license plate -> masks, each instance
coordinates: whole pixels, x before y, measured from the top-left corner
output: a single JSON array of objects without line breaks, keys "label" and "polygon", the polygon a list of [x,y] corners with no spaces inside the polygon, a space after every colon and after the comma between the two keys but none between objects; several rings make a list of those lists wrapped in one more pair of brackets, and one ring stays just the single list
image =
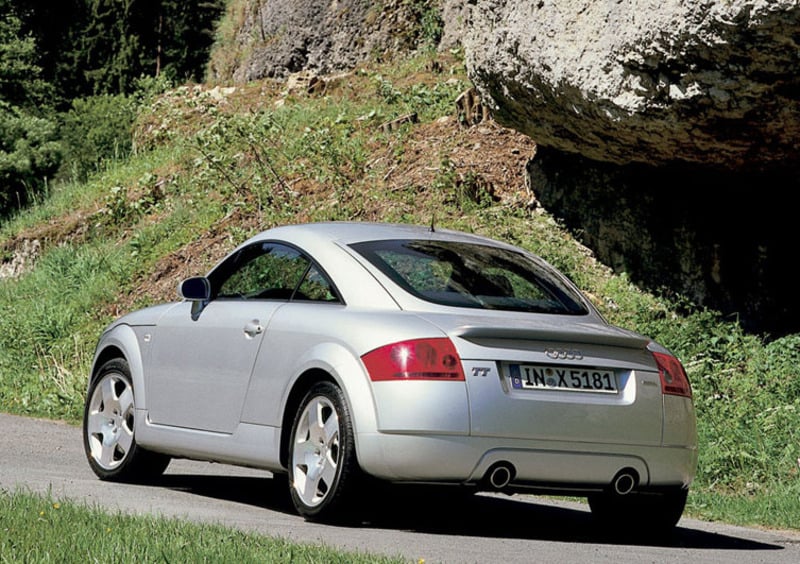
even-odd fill
[{"label": "license plate", "polygon": [[511,386],[515,389],[553,390],[611,393],[616,393],[618,389],[614,371],[592,368],[520,364],[511,364],[510,369]]}]

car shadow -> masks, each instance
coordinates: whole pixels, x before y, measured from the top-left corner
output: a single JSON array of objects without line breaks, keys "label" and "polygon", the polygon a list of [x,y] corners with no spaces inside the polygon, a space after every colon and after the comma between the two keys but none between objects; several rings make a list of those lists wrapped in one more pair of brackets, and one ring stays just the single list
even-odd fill
[{"label": "car shadow", "polygon": [[[351,520],[339,526],[408,531],[430,534],[469,536],[479,538],[523,539],[594,544],[620,544],[687,549],[704,549],[750,551],[782,550],[780,545],[682,526],[677,527],[667,536],[632,536],[597,523],[588,511],[553,505],[533,496],[466,495],[462,492],[430,488],[377,485],[375,491],[370,493],[370,502],[359,508],[357,521]],[[238,503],[287,514],[295,514],[287,490],[285,480],[266,477],[181,474],[166,474],[151,485],[195,495]]]},{"label": "car shadow", "polygon": [[285,513],[294,513],[285,480],[277,480],[273,477],[263,476],[234,476],[195,474],[171,474],[167,473],[154,480],[150,485],[162,487],[195,495],[238,503]]}]

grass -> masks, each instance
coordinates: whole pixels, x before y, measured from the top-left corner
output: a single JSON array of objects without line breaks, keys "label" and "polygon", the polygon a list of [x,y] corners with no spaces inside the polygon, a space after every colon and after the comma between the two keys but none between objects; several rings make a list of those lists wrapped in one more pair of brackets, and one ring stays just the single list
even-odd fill
[{"label": "grass", "polygon": [[764,491],[759,491],[750,493],[722,494],[703,488],[696,488],[690,494],[686,513],[702,520],[723,522],[739,525],[754,525],[771,528],[791,530],[799,528],[797,519],[800,509],[800,488],[797,484],[791,485],[782,484],[773,486]]},{"label": "grass", "polygon": [[185,520],[107,513],[96,508],[23,492],[14,493],[0,492],[0,563],[30,562],[142,562],[185,562],[364,563],[396,563],[404,560],[339,550],[320,545],[300,544],[277,538],[237,531],[215,525],[191,523]]},{"label": "grass", "polygon": [[[91,177],[86,183],[53,185],[47,198],[0,226],[0,253],[11,254],[19,240],[40,239],[44,249],[34,268],[17,279],[0,280],[0,404],[5,411],[78,421],[95,340],[104,325],[121,312],[173,297],[178,276],[201,273],[237,243],[257,231],[279,224],[326,220],[375,220],[431,224],[484,234],[528,248],[566,273],[588,294],[611,322],[654,337],[683,359],[693,385],[700,437],[700,470],[689,500],[689,512],[706,518],[770,526],[800,528],[800,374],[800,334],[772,340],[745,333],[736,322],[676,298],[647,294],[601,265],[544,210],[531,208],[520,177],[504,181],[496,166],[511,159],[510,145],[491,153],[490,138],[509,144],[509,136],[459,128],[454,119],[443,123],[438,120],[451,114],[454,97],[467,83],[459,60],[443,55],[435,66],[426,55],[390,65],[366,65],[344,78],[330,83],[321,95],[281,91],[281,86],[266,82],[241,88],[220,102],[200,87],[173,89],[140,116],[136,126],[134,155]],[[382,124],[413,112],[419,121],[388,130]],[[468,165],[461,155],[488,152],[483,162]]]}]

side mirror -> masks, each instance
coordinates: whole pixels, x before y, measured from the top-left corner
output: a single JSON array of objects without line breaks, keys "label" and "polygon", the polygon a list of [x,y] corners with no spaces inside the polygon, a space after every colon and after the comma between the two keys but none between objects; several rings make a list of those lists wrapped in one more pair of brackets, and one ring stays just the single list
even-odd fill
[{"label": "side mirror", "polygon": [[211,291],[210,281],[204,277],[193,277],[185,280],[180,283],[178,288],[178,292],[181,298],[195,302],[205,302],[210,299]]}]

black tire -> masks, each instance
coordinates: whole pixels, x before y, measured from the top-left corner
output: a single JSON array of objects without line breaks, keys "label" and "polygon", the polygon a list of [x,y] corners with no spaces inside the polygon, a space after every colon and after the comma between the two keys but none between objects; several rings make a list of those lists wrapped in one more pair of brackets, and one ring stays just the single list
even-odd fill
[{"label": "black tire", "polygon": [[352,418],[342,391],[335,385],[329,382],[320,382],[313,385],[300,404],[292,426],[289,448],[289,488],[292,502],[297,512],[308,520],[317,521],[350,521],[358,511],[358,492],[361,481],[361,473],[356,456]]},{"label": "black tire", "polygon": [[101,480],[136,482],[147,482],[163,474],[170,461],[170,457],[148,451],[138,446],[135,439],[134,418],[135,400],[129,366],[124,359],[118,358],[107,361],[98,371],[89,388],[84,409],[83,428],[83,439],[85,451],[90,467]]},{"label": "black tire", "polygon": [[279,473],[273,472],[273,476],[268,486],[268,497],[271,507],[286,512],[293,512],[294,506],[290,491],[290,483],[288,474],[280,472]]},{"label": "black tire", "polygon": [[670,534],[680,519],[686,504],[688,493],[687,489],[677,487],[656,492],[647,492],[633,493],[623,496],[605,493],[591,495],[588,499],[593,516],[604,529],[624,535],[628,533],[658,537]]}]

